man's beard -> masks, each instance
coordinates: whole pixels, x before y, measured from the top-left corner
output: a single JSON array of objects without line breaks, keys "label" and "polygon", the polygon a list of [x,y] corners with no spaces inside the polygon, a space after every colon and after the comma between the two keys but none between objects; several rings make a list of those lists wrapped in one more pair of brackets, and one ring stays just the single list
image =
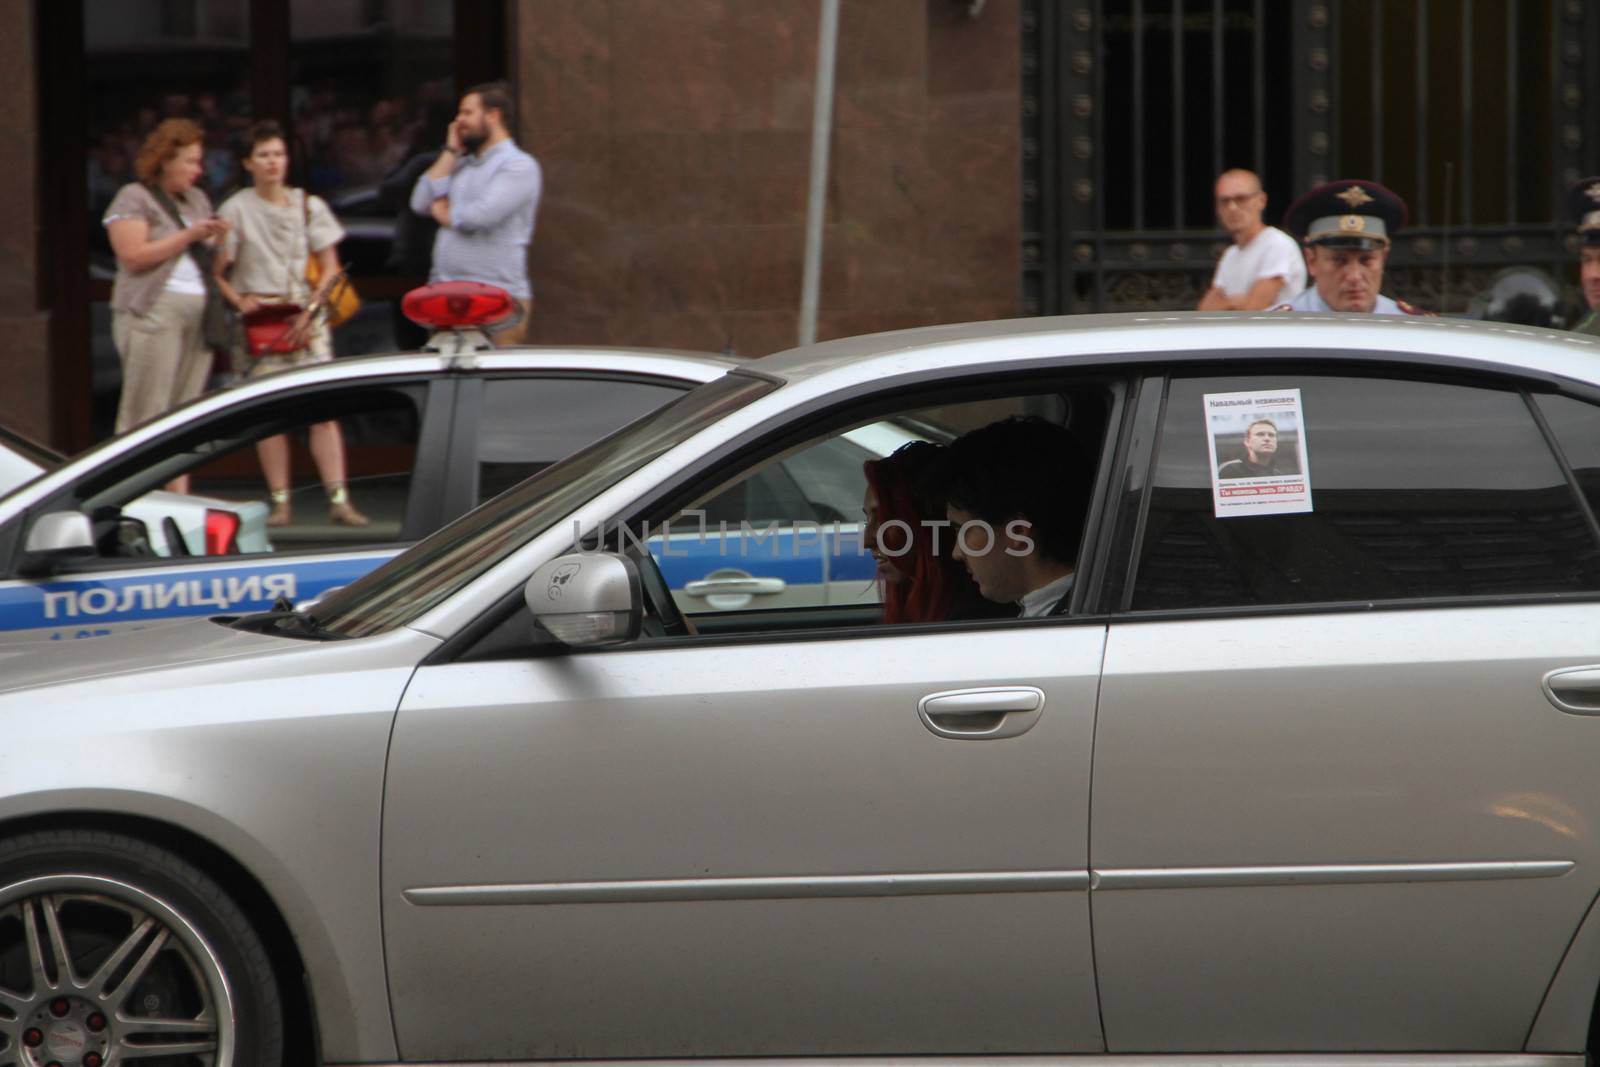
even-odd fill
[{"label": "man's beard", "polygon": [[486,128],[473,133],[462,132],[461,138],[463,146],[469,154],[476,154],[486,142],[488,136]]}]

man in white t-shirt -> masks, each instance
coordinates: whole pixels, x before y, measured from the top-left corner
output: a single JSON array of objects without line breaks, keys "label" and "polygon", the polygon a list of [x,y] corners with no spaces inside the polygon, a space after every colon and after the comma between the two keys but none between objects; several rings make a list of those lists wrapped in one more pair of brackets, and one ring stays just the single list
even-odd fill
[{"label": "man in white t-shirt", "polygon": [[1279,229],[1265,225],[1261,218],[1268,199],[1255,173],[1236,168],[1221,174],[1215,188],[1217,217],[1234,241],[1221,257],[1212,284],[1197,305],[1198,310],[1261,310],[1294,298],[1306,287],[1306,267],[1297,242]]}]

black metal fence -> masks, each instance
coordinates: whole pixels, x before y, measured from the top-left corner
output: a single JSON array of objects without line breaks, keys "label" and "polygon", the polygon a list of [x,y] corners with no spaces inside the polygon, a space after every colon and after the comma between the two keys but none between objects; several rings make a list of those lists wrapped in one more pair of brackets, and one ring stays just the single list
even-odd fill
[{"label": "black metal fence", "polygon": [[1412,224],[1394,243],[1386,290],[1424,306],[1458,312],[1503,266],[1532,264],[1567,282],[1574,257],[1561,211],[1564,187],[1600,167],[1600,136],[1590,133],[1600,112],[1600,4],[1556,0],[1024,0],[1024,271],[1027,308],[1034,313],[1193,307],[1226,241],[1212,214],[1212,182],[1223,170],[1242,165],[1262,175],[1271,223],[1297,194],[1330,177],[1366,177],[1393,187],[1412,207]]}]

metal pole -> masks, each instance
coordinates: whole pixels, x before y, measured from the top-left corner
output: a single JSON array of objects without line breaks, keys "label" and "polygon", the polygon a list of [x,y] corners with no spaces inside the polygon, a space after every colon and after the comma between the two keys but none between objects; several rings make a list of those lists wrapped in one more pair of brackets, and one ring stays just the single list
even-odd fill
[{"label": "metal pole", "polygon": [[1184,154],[1184,23],[1183,0],[1173,0],[1171,13],[1172,25],[1171,41],[1172,99],[1170,123],[1173,147],[1173,169],[1179,179],[1173,183],[1174,229],[1185,228],[1184,200],[1189,174],[1188,162]]},{"label": "metal pole", "polygon": [[1224,168],[1224,93],[1223,68],[1224,48],[1223,28],[1224,0],[1214,0],[1212,14],[1212,72],[1213,160],[1212,175],[1220,175]]},{"label": "metal pole", "polygon": [[811,161],[803,271],[803,287],[799,329],[799,344],[804,345],[815,343],[819,301],[822,242],[834,94],[839,16],[839,0],[822,0],[813,121]]},{"label": "metal pole", "polygon": [[[1413,91],[1414,103],[1415,168],[1416,174],[1415,185],[1412,192],[1415,211],[1412,221],[1413,226],[1432,221],[1429,202],[1429,189],[1430,183],[1428,141],[1428,31],[1429,21],[1427,0],[1417,0],[1415,24],[1415,39],[1414,62],[1415,78]],[[1515,160],[1508,160],[1508,165],[1514,165]]]},{"label": "metal pole", "polygon": [[1267,80],[1264,64],[1264,15],[1263,0],[1255,0],[1253,12],[1252,50],[1253,64],[1253,167],[1258,176],[1266,173],[1265,154],[1265,85]]},{"label": "metal pole", "polygon": [[1507,146],[1505,171],[1506,185],[1505,221],[1512,224],[1518,221],[1517,185],[1519,156],[1518,151],[1518,66],[1517,33],[1519,24],[1517,0],[1511,0],[1507,5],[1507,18],[1505,34],[1507,74],[1507,115],[1506,124]]},{"label": "metal pole", "polygon": [[1460,146],[1462,161],[1461,220],[1464,226],[1469,227],[1478,219],[1475,212],[1473,123],[1472,109],[1473,99],[1473,0],[1461,0],[1462,11],[1461,16],[1461,133]]},{"label": "metal pole", "polygon": [[1134,164],[1132,169],[1133,187],[1133,225],[1135,230],[1143,230],[1145,223],[1144,200],[1145,191],[1144,170],[1144,60],[1143,7],[1142,0],[1132,0],[1132,55],[1131,86],[1133,101],[1132,115]]},{"label": "metal pole", "polygon": [[1383,95],[1383,67],[1381,17],[1378,7],[1375,3],[1371,11],[1369,75],[1372,88],[1369,120],[1372,133],[1372,180],[1383,182],[1383,122],[1384,118]]}]

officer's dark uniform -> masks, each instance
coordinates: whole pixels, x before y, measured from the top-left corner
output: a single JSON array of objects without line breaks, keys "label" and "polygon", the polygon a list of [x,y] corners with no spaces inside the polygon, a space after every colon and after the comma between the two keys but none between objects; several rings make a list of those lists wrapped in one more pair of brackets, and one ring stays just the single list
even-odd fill
[{"label": "officer's dark uniform", "polygon": [[[1345,179],[1323,184],[1313,189],[1291,204],[1285,215],[1285,226],[1303,245],[1364,250],[1389,248],[1391,236],[1405,225],[1409,214],[1406,204],[1398,195],[1378,183],[1359,179]],[[1289,311],[1333,312],[1312,281],[1293,301],[1277,306],[1274,310]],[[1379,293],[1372,310],[1374,314],[1429,314],[1401,301],[1393,300]]]},{"label": "officer's dark uniform", "polygon": [[[1573,222],[1582,249],[1600,248],[1600,176],[1583,179],[1570,187],[1567,193],[1567,211]],[[1573,327],[1573,331],[1600,336],[1600,306],[1588,309]]]}]

